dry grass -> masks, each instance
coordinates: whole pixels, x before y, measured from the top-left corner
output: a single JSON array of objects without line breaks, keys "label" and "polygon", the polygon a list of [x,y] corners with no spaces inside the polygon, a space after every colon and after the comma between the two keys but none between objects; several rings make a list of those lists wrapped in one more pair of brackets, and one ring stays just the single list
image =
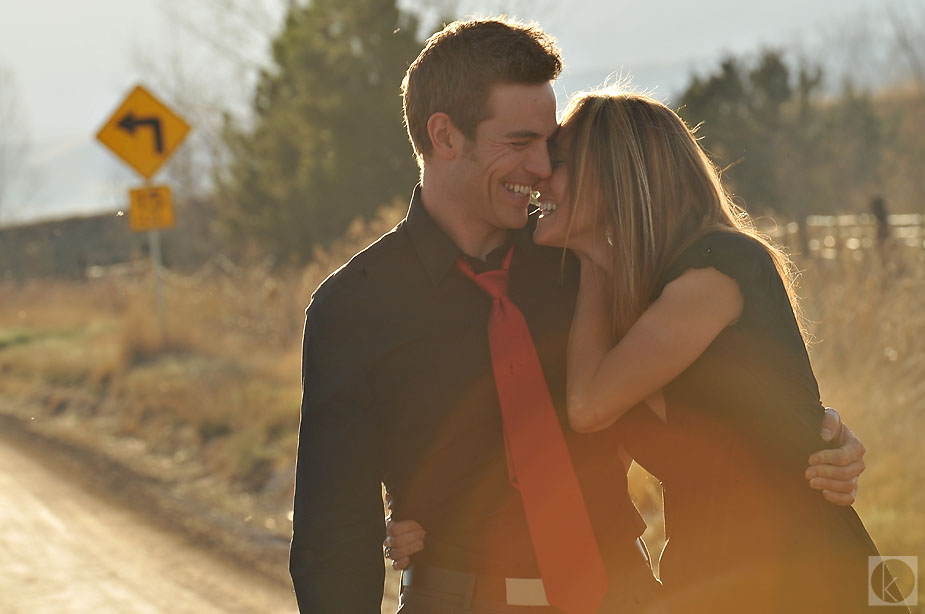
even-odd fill
[{"label": "dry grass", "polygon": [[[817,262],[806,271],[807,314],[817,322],[811,354],[825,403],[836,407],[867,447],[867,469],[860,482],[856,508],[883,555],[918,556],[925,564],[925,456],[921,453],[925,427],[925,251],[896,251],[883,258],[870,257],[860,261],[841,260]],[[919,579],[919,604],[925,603],[925,588]]]},{"label": "dry grass", "polygon": [[194,275],[165,274],[167,335],[160,335],[150,275],[145,266],[115,267],[85,282],[40,280],[0,285],[0,393],[42,401],[51,414],[61,414],[73,405],[71,394],[92,390],[98,401],[81,405],[84,415],[109,414],[104,422],[117,435],[145,440],[151,450],[167,452],[182,448],[204,459],[211,470],[250,492],[265,494],[282,506],[290,504],[292,465],[296,449],[300,384],[301,337],[305,307],[314,288],[344,261],[388,230],[405,213],[402,205],[387,206],[373,222],[356,222],[342,240],[325,250],[319,250],[313,263],[301,270],[277,271],[262,263],[241,268],[219,257]]},{"label": "dry grass", "polygon": [[[168,336],[161,338],[156,325],[152,288],[147,274],[109,274],[82,283],[47,280],[0,284],[0,394],[42,401],[49,415],[74,414],[77,429],[89,424],[109,424],[114,435],[143,440],[151,451],[197,456],[215,474],[285,514],[290,502],[298,420],[300,345],[304,311],[311,292],[325,276],[385,231],[403,214],[403,206],[392,206],[372,223],[356,223],[340,243],[317,254],[314,262],[303,270],[280,272],[257,264],[242,269],[220,259],[193,276],[167,275]],[[920,447],[925,420],[925,252],[909,248],[885,265],[873,251],[842,260],[803,260],[802,292],[807,315],[816,323],[812,357],[825,402],[836,407],[869,448],[857,508],[884,554],[925,555],[925,467]],[[662,539],[659,483],[637,468],[631,474],[630,491],[652,526],[646,536],[656,553]]]},{"label": "dry grass", "polygon": [[925,461],[921,448],[925,424],[925,252],[894,252],[884,264],[879,257],[859,261],[823,261],[807,267],[805,285],[807,314],[817,323],[811,354],[824,401],[838,409],[869,450],[865,458],[868,468],[860,483],[858,511],[884,554],[925,556]]}]

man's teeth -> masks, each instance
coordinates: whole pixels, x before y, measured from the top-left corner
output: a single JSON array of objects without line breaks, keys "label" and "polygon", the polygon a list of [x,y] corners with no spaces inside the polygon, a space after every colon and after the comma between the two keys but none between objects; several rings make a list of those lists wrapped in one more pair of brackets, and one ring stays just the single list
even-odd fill
[{"label": "man's teeth", "polygon": [[513,184],[509,183],[505,183],[504,186],[508,190],[518,194],[526,195],[530,195],[532,190],[532,186],[527,185]]}]

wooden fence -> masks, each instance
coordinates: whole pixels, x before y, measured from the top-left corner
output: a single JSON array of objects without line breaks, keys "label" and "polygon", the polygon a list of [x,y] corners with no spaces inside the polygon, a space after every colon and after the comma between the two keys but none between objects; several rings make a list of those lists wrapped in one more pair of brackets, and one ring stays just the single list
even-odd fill
[{"label": "wooden fence", "polygon": [[758,222],[759,228],[780,243],[788,247],[792,253],[834,260],[846,251],[860,258],[864,251],[875,249],[898,249],[913,251],[925,251],[925,214],[888,214],[884,225],[879,224],[872,214],[864,214],[818,215],[807,216],[802,227],[796,222],[779,224],[768,218],[759,218]]}]

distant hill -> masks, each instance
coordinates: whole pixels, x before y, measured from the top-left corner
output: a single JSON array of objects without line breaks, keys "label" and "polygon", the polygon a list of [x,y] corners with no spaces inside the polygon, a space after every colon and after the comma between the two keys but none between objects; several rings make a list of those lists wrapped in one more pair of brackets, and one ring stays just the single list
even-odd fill
[{"label": "distant hill", "polygon": [[140,257],[147,251],[146,235],[130,232],[126,218],[111,214],[102,214],[0,228],[0,279],[22,279],[40,277],[55,277],[76,278],[83,277],[88,267],[109,265]]},{"label": "distant hill", "polygon": [[[17,280],[41,277],[80,278],[86,276],[91,268],[129,262],[148,257],[148,234],[134,232],[130,229],[127,217],[111,213],[80,216],[0,227],[0,280]],[[197,216],[186,210],[177,213],[184,222],[173,229],[162,231],[163,259],[166,267],[189,269],[200,265],[220,248],[220,242],[213,234],[208,222],[208,216]]]}]

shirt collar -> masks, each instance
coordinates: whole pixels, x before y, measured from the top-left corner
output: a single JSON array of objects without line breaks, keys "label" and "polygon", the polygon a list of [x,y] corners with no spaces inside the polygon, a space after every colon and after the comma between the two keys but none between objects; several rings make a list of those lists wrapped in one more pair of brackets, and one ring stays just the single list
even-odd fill
[{"label": "shirt collar", "polygon": [[435,285],[440,282],[462,253],[449,237],[437,224],[426,210],[421,199],[421,187],[419,183],[414,190],[406,220],[406,227],[412,243],[429,277]]},{"label": "shirt collar", "polygon": [[[406,227],[413,245],[427,273],[434,285],[437,285],[454,266],[456,261],[463,253],[430,215],[424,207],[421,197],[421,186],[419,183],[414,189],[406,219]],[[518,251],[528,253],[534,249],[532,234],[535,223],[535,216],[531,216],[526,228],[511,232],[511,241],[506,243],[505,247],[513,243]]]}]

